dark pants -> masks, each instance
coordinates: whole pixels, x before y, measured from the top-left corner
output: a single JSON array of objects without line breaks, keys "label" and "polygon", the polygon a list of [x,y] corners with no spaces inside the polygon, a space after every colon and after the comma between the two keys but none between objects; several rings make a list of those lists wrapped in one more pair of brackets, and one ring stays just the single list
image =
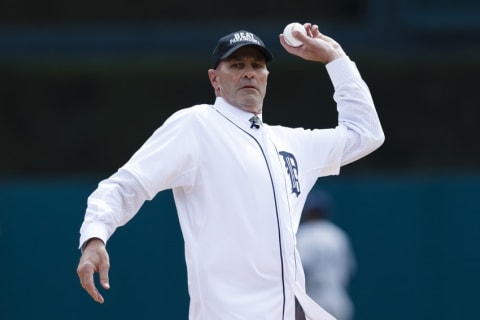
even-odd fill
[{"label": "dark pants", "polygon": [[295,320],[306,320],[306,318],[303,310],[297,299],[295,299]]}]

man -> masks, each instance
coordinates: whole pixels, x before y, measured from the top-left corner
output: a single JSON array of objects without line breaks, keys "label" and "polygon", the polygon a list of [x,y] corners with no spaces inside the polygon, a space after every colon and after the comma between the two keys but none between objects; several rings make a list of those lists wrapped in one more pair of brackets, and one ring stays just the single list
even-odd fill
[{"label": "man", "polygon": [[348,286],[351,278],[356,268],[356,262],[353,250],[348,235],[331,220],[333,212],[333,200],[329,193],[323,190],[312,190],[309,194],[305,203],[300,226],[297,235],[297,246],[305,273],[306,292],[315,301],[338,320],[348,320],[353,319],[354,308],[348,292]]},{"label": "man", "polygon": [[334,86],[339,114],[339,124],[335,129],[309,130],[270,126],[261,122],[268,75],[267,65],[273,57],[261,39],[252,33],[243,30],[221,37],[213,53],[213,68],[207,72],[216,96],[214,105],[198,105],[175,112],[116,173],[100,183],[89,199],[80,239],[82,254],[77,270],[82,286],[98,303],[104,301],[93,280],[93,273],[98,271],[101,286],[108,289],[109,259],[105,244],[116,228],[128,222],[145,202],[163,190],[172,188],[184,240],[190,301],[189,320],[220,320],[243,319],[294,320],[297,300],[310,319],[334,319],[305,294],[303,271],[295,247],[295,237],[306,196],[318,177],[338,174],[341,166],[356,160],[375,150],[383,143],[384,137],[369,91],[356,68],[336,41],[320,33],[316,25],[304,23],[308,35],[294,34],[304,44],[299,47],[288,47],[281,33],[278,40],[287,51],[304,59],[325,63]]}]

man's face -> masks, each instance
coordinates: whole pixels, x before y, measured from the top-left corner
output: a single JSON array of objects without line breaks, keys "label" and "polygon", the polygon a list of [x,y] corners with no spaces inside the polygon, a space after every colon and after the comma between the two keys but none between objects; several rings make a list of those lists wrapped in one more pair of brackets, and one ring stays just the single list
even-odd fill
[{"label": "man's face", "polygon": [[256,113],[261,113],[266,92],[267,80],[269,72],[267,69],[265,58],[262,52],[251,45],[240,48],[230,55],[227,59],[220,61],[216,69],[210,69],[208,72],[211,83],[215,90],[216,96],[222,97],[229,103],[236,107],[249,112]]}]

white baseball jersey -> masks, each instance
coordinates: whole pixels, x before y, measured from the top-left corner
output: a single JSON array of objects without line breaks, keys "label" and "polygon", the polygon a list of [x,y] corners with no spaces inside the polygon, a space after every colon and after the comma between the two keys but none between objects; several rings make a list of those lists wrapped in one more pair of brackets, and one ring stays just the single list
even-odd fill
[{"label": "white baseball jersey", "polygon": [[353,62],[345,57],[328,64],[327,69],[334,85],[340,124],[334,129],[312,130],[264,125],[257,129],[248,121],[253,115],[228,104],[224,99],[218,97],[213,105],[198,105],[177,111],[160,127],[119,171],[100,183],[97,189],[90,195],[85,219],[81,229],[80,244],[92,237],[99,237],[106,242],[118,226],[123,225],[135,215],[145,200],[152,199],[161,190],[172,189],[184,239],[190,301],[189,320],[280,320],[293,320],[295,311],[295,295],[302,305],[308,318],[317,320],[333,318],[306,296],[303,272],[295,246],[295,237],[306,196],[319,177],[338,174],[341,165],[355,160],[371,152],[383,142],[383,133],[368,89],[362,80]]}]

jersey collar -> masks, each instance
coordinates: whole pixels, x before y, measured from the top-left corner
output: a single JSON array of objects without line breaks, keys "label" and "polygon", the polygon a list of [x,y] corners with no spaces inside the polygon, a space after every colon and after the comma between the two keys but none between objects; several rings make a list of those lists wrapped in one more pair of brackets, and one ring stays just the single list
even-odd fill
[{"label": "jersey collar", "polygon": [[[253,130],[259,130],[254,128],[251,128],[251,124],[250,119],[254,114],[243,110],[236,107],[230,104],[224,99],[221,97],[217,97],[213,106],[218,111],[243,129],[248,131]],[[262,114],[257,115],[262,121]]]}]

